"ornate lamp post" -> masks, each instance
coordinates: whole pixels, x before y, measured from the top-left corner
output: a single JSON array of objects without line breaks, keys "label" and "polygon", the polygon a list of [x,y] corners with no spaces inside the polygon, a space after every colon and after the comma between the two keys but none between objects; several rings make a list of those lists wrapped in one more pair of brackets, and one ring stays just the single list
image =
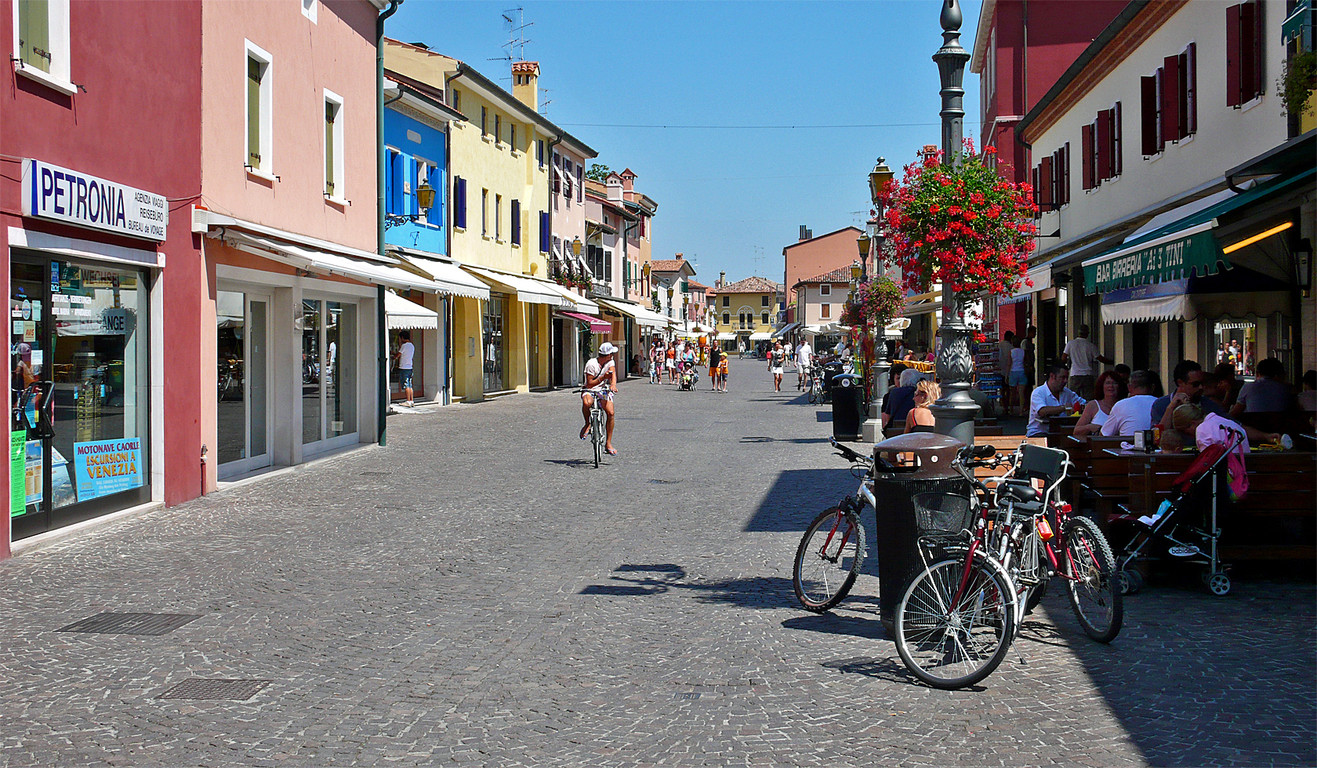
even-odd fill
[{"label": "ornate lamp post", "polygon": [[[955,294],[945,283],[942,290],[941,329],[942,344],[936,359],[937,372],[941,382],[942,396],[931,408],[936,420],[935,432],[950,436],[968,445],[974,442],[974,417],[978,408],[968,393],[973,367],[969,344],[970,330],[963,319],[967,296]],[[939,70],[941,89],[942,148],[945,162],[954,162],[961,149],[963,125],[963,74],[970,55],[959,42],[962,15],[959,0],[944,0],[940,21],[943,30],[944,44],[932,57]]]},{"label": "ornate lamp post", "polygon": [[[888,375],[891,365],[887,357],[886,328],[875,328],[874,355],[870,369],[872,398],[867,405],[867,418],[861,429],[862,440],[875,442],[883,438],[880,411],[888,389]],[[894,172],[887,166],[883,157],[879,157],[873,169],[868,176],[872,203],[875,207],[875,223],[871,237],[867,232],[857,239],[863,261],[873,254],[875,279],[881,273],[880,265],[886,236],[882,224],[884,213],[881,196],[884,186],[894,177]]]}]

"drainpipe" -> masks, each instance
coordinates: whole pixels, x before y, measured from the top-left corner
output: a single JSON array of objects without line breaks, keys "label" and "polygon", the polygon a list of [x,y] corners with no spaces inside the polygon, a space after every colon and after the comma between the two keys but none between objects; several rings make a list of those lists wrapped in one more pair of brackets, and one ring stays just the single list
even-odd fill
[{"label": "drainpipe", "polygon": [[[377,98],[376,133],[377,163],[377,249],[380,256],[386,256],[385,231],[385,170],[384,127],[384,94],[383,90],[384,56],[383,42],[385,21],[396,12],[402,0],[390,0],[390,6],[378,16],[376,22],[376,94]],[[386,445],[386,423],[388,408],[388,347],[385,304],[385,287],[380,284],[377,288],[377,321],[378,327],[377,342],[379,350],[378,363],[378,445]]]},{"label": "drainpipe", "polygon": [[[549,180],[547,185],[548,197],[546,204],[546,209],[549,233],[550,257],[554,255],[551,249],[553,226],[553,210],[552,205],[554,197],[552,181],[552,153],[555,147],[561,143],[561,136],[555,136],[547,145],[545,151],[545,163],[549,168]],[[555,346],[554,342],[552,313],[550,315],[548,341],[549,356],[548,365],[548,389],[552,390],[556,388],[554,380],[554,360],[562,356],[563,351]],[[584,206],[584,196],[582,195],[582,206]]]}]

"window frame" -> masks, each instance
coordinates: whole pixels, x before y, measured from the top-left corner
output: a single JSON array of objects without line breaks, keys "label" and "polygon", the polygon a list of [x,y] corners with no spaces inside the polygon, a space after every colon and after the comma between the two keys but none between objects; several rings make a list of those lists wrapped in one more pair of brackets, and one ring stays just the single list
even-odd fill
[{"label": "window frame", "polygon": [[830,319],[831,317],[830,311],[831,303],[820,303],[820,319]]},{"label": "window frame", "polygon": [[244,88],[244,114],[247,124],[244,159],[244,166],[248,173],[273,181],[273,123],[272,119],[273,103],[273,58],[271,54],[249,40],[244,40],[244,81],[249,77],[250,61],[255,60],[263,65],[262,75],[258,86],[259,98],[257,121],[259,152],[259,165],[253,166],[250,162],[252,155],[250,143],[251,95],[249,88]]},{"label": "window frame", "polygon": [[521,214],[520,199],[512,199],[510,202],[510,235],[512,246],[521,246],[521,225],[520,218]]},{"label": "window frame", "polygon": [[488,237],[488,198],[489,190],[486,188],[482,188],[481,193],[481,233],[482,237]]},{"label": "window frame", "polygon": [[12,60],[15,72],[19,75],[43,84],[67,96],[75,96],[79,89],[72,81],[71,63],[70,0],[47,0],[46,43],[49,49],[48,70],[24,61],[20,33],[22,22],[20,15],[20,3],[15,0],[12,4]]},{"label": "window frame", "polygon": [[[333,157],[330,156],[329,147],[323,147],[325,158],[325,177],[323,181],[323,193],[327,201],[343,204],[347,204],[345,171],[344,102],[343,98],[329,89],[323,89],[323,98],[327,113],[330,105],[336,106],[332,130],[326,127],[324,142],[332,141]],[[330,178],[332,166],[332,179]]]}]

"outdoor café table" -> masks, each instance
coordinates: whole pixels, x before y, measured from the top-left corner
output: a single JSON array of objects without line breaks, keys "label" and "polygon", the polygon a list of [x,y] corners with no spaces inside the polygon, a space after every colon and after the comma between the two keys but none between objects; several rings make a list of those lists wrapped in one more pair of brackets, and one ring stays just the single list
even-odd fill
[{"label": "outdoor caf\u00e9 table", "polygon": [[1080,417],[1079,414],[1069,413],[1047,417],[1047,443],[1049,447],[1060,447],[1065,438],[1072,436]]}]

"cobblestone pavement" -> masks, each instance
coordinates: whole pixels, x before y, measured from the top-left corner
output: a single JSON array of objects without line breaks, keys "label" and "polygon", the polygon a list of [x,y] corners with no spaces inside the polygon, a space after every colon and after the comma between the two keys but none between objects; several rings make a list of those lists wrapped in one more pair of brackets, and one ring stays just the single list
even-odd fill
[{"label": "cobblestone pavement", "polygon": [[[580,401],[570,392],[528,395],[390,419],[389,446],[350,453],[174,508],[112,523],[0,564],[0,763],[7,765],[291,766],[465,764],[483,766],[1278,765],[1315,764],[1314,590],[1310,583],[1239,580],[1231,596],[1214,599],[1192,585],[1155,584],[1128,603],[1125,630],[1112,646],[1098,646],[1080,635],[1066,604],[1053,595],[1028,622],[1011,658],[978,689],[944,693],[913,683],[880,626],[872,575],[831,615],[810,615],[793,604],[789,567],[801,530],[814,514],[850,491],[855,482],[826,446],[830,417],[789,392],[773,393],[762,363],[734,360],[728,395],[627,381],[618,400],[618,455],[597,471],[587,463],[588,445],[576,439]],[[56,631],[102,611],[199,614],[183,627],[157,637]],[[161,699],[160,694],[190,678],[266,680],[270,683],[246,701]]]}]

